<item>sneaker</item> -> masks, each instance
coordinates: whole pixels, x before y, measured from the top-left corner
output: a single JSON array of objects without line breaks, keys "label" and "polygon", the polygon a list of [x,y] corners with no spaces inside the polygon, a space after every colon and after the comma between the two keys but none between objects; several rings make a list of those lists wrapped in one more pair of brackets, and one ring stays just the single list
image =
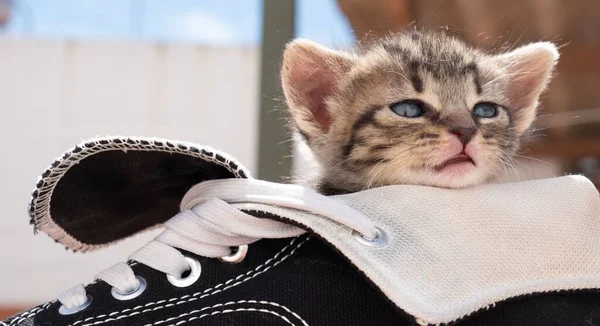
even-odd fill
[{"label": "sneaker", "polygon": [[456,190],[414,186],[381,187],[347,195],[325,197],[307,188],[252,179],[245,168],[229,155],[207,147],[161,139],[112,137],[89,140],[65,153],[44,172],[33,193],[29,211],[34,228],[45,233],[71,250],[84,252],[101,249],[144,230],[163,225],[166,230],[130,256],[129,261],[119,263],[97,274],[93,283],[75,286],[57,295],[57,299],[0,322],[1,326],[67,325],[71,326],[116,325],[361,325],[600,325],[600,200],[593,184],[583,177],[575,176]]}]

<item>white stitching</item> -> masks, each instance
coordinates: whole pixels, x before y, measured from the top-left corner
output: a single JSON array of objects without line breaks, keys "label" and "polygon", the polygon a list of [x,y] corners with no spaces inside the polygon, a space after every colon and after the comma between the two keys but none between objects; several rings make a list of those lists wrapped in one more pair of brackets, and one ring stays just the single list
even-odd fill
[{"label": "white stitching", "polygon": [[[279,261],[274,261],[282,253],[295,243],[298,238],[295,238],[272,257],[251,271],[247,272],[225,282],[217,285],[212,288],[207,289],[202,292],[198,292],[191,295],[186,295],[179,298],[173,298],[150,303],[130,309],[126,309],[120,312],[113,312],[109,314],[104,314],[87,318],[83,320],[75,322],[72,326],[98,318],[110,317],[152,305],[167,302],[171,302],[177,300],[185,300],[172,304],[168,304],[163,306],[159,306],[152,309],[147,309],[140,312],[134,312],[128,315],[124,315],[80,326],[88,326],[100,324],[144,313],[193,301],[218,293],[247,281],[267,271],[271,268],[276,266],[294,254],[304,243],[310,239],[310,235],[301,242],[287,255],[281,257]],[[7,326],[16,326],[20,322],[26,319],[34,316],[46,309],[56,301],[52,301],[43,305],[24,312],[15,317]],[[261,301],[258,303],[266,303],[281,307],[292,314],[297,318],[305,323],[298,315],[287,308],[274,303],[270,303],[265,301]],[[244,276],[248,277],[231,285],[227,286],[222,289],[217,289],[221,286],[226,285],[239,279]],[[257,302],[252,300],[247,301],[243,300],[242,302],[252,303]],[[192,298],[198,295],[202,295],[198,298]],[[211,293],[205,294],[212,290],[216,290]],[[265,270],[258,271],[265,266]],[[273,265],[267,267],[272,261]]]},{"label": "white stitching", "polygon": [[52,301],[39,306],[27,311],[23,312],[15,317],[8,325],[9,326],[15,326],[19,324],[22,321],[31,317],[33,317],[43,311],[47,309],[51,304],[55,302],[56,301]]},{"label": "white stitching", "polygon": [[[38,194],[34,199],[33,195],[30,204],[30,215],[35,223],[35,228],[43,231],[56,240],[71,249],[84,252],[105,247],[111,244],[90,245],[79,241],[54,222],[50,214],[50,203],[53,192],[57,183],[71,167],[77,164],[83,159],[101,152],[117,150],[126,151],[130,150],[145,151],[154,151],[170,153],[176,153],[199,158],[222,166],[239,178],[243,176],[249,176],[248,170],[230,156],[206,146],[199,146],[189,143],[156,138],[123,137],[108,137],[88,140],[74,147],[51,164],[42,175],[48,174],[38,180],[38,186],[42,181],[41,186],[35,188],[33,192]],[[237,164],[237,171],[231,167],[230,163]],[[224,162],[217,159],[217,155],[223,157]],[[190,147],[195,147],[198,151],[191,151]],[[91,143],[95,146],[85,146]]]},{"label": "white stitching", "polygon": [[[297,314],[285,306],[279,304],[274,302],[250,300],[245,301],[248,303],[257,304],[266,304],[275,306],[283,309],[287,312],[290,313],[299,320],[304,324],[302,325],[308,326],[308,323]],[[241,300],[244,301],[246,300]]]},{"label": "white stitching", "polygon": [[[155,311],[161,309],[170,307],[194,301],[218,293],[247,281],[267,271],[271,268],[276,266],[291,256],[307,241],[312,237],[307,236],[303,241],[297,244],[295,248],[291,250],[289,254],[282,256],[279,260],[275,261],[275,259],[291,246],[293,245],[298,238],[295,238],[287,245],[272,257],[254,269],[213,287],[205,290],[201,292],[197,292],[191,295],[186,295],[179,298],[174,298],[152,302],[132,308],[123,310],[119,312],[114,312],[93,317],[89,317],[83,320],[77,321],[70,326],[74,326],[84,322],[88,322],[92,320],[107,317],[112,317],[108,319],[80,325],[83,326],[88,326],[101,324],[109,321],[133,316],[138,314]],[[163,303],[167,303],[165,305],[143,310],[126,315],[119,315],[142,308]],[[220,289],[218,288],[226,284],[224,288]],[[237,281],[245,276],[244,280]],[[227,285],[236,281],[235,284]],[[179,302],[172,303],[174,300]],[[263,268],[264,267],[263,271],[258,271]],[[272,263],[270,266],[266,266]],[[214,292],[208,293],[206,293],[212,291]]]},{"label": "white stitching", "polygon": [[[167,322],[169,322],[201,312],[207,310],[217,308],[226,307],[232,305],[250,303],[256,303],[257,301],[252,302],[244,300],[241,300],[236,302],[232,301],[229,302],[216,304],[212,306],[208,306],[204,307],[184,313],[174,317],[170,317],[166,319],[153,322],[152,324],[146,324],[143,326],[153,326],[161,324]],[[263,303],[268,304],[284,308],[276,303],[265,302]],[[286,306],[285,308],[286,311],[290,311]]]},{"label": "white stitching", "polygon": [[21,318],[26,315],[29,314],[33,313],[39,310],[41,310],[41,307],[35,307],[30,310],[23,312],[14,317],[14,318],[10,323],[9,325],[13,325],[16,324],[16,320]]},{"label": "white stitching", "polygon": [[34,316],[38,313],[44,310],[42,307],[36,307],[28,311],[23,312],[15,317],[9,324],[9,326],[16,325],[21,321],[26,319],[32,316]]},{"label": "white stitching", "polygon": [[212,316],[220,314],[224,314],[243,311],[257,312],[268,313],[276,316],[279,317],[290,325],[295,326],[297,326],[295,324],[291,322],[285,317],[273,311],[265,309],[243,308],[240,308],[232,310],[227,310],[215,311],[209,314],[205,314],[195,317],[193,317],[186,321],[181,321],[175,324],[168,325],[170,326],[181,325],[192,321],[197,319],[201,319],[208,316]]},{"label": "white stitching", "polygon": [[[232,305],[239,304],[246,304],[269,305],[277,307],[282,309],[291,314],[296,318],[301,321],[304,326],[309,326],[308,323],[297,314],[285,306],[278,304],[274,302],[263,301],[249,300],[242,300],[235,302],[227,302],[223,304],[217,304],[212,306],[204,307],[200,309],[181,314],[176,317],[171,317],[164,320],[157,321],[151,324],[147,324],[144,326],[153,326],[172,321],[176,320],[180,318],[192,315],[210,309],[225,307]],[[223,311],[262,311],[266,309],[246,308],[240,308],[235,310],[228,309],[220,310]],[[197,319],[204,318],[202,317],[194,317],[185,321],[181,321],[174,324],[170,324],[170,326],[174,325],[178,325]],[[291,325],[296,325],[292,323],[285,317],[275,313],[278,316],[283,318]],[[205,314],[206,316],[218,314],[215,312],[209,314]]]},{"label": "white stitching", "polygon": [[[72,324],[74,326],[82,322],[87,322],[94,319],[107,317],[113,317],[119,319],[128,317],[142,313],[149,312],[190,302],[218,293],[247,281],[267,271],[271,268],[278,265],[289,257],[311,237],[309,236],[301,242],[287,255],[280,258],[280,260],[274,262],[272,266],[267,266],[283,252],[295,242],[298,238],[295,238],[273,257],[257,267],[253,270],[210,288],[203,291],[195,293],[191,295],[186,295],[179,298],[174,298],[147,303],[147,304],[118,312],[113,312],[107,315],[102,315],[94,317],[90,317]],[[141,312],[134,312],[128,315],[114,317],[115,316],[124,313],[153,305],[176,301],[177,300],[184,300],[173,303],[169,303],[163,306],[159,306],[149,309],[142,310]],[[226,285],[239,279],[245,276],[248,276],[246,278],[231,285],[227,286],[222,289],[217,289],[222,286]],[[109,321],[110,319],[107,320],[80,325],[83,326],[87,326],[100,324]],[[261,271],[258,270],[265,266],[265,269]],[[214,290],[212,293],[206,293],[212,290]],[[194,298],[199,295],[201,296],[198,298]]]}]

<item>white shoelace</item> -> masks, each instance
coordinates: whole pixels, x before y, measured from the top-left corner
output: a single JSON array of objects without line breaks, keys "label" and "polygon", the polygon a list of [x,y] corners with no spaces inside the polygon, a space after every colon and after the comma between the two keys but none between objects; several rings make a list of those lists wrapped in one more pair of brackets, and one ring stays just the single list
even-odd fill
[{"label": "white shoelace", "polygon": [[[191,188],[185,195],[181,203],[181,212],[165,222],[165,230],[154,239],[132,254],[129,259],[148,266],[163,273],[179,278],[191,268],[185,257],[177,248],[205,257],[223,257],[231,254],[231,248],[249,244],[264,238],[287,238],[301,235],[306,231],[296,226],[269,219],[253,217],[231,205],[251,203],[272,205],[290,209],[306,211],[331,219],[356,231],[368,238],[373,239],[377,237],[377,230],[371,221],[361,213],[331,198],[321,195],[310,189],[294,185],[287,185],[250,179],[209,180]],[[104,281],[121,293],[130,293],[136,290],[140,284],[129,264],[119,263],[95,275],[95,279]],[[58,299],[66,309],[73,309],[84,305],[88,299],[84,286],[80,284],[59,294]]]}]

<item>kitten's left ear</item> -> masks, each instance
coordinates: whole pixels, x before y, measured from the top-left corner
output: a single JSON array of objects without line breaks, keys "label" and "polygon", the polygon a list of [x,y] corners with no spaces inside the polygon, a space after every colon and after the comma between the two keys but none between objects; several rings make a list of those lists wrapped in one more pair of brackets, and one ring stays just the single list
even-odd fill
[{"label": "kitten's left ear", "polygon": [[499,56],[503,64],[507,66],[508,74],[508,85],[506,90],[510,105],[513,110],[513,118],[516,124],[517,131],[521,134],[525,132],[531,125],[535,118],[539,97],[545,89],[551,78],[552,73],[559,57],[559,53],[555,45],[549,42],[537,42],[516,49],[516,50],[503,54]]},{"label": "kitten's left ear", "polygon": [[282,84],[291,115],[301,133],[311,138],[319,138],[327,133],[332,120],[331,113],[327,103],[328,98],[337,93],[341,77],[352,67],[353,60],[350,54],[330,49],[307,40],[298,39],[288,44],[284,53],[283,63],[281,72]]}]

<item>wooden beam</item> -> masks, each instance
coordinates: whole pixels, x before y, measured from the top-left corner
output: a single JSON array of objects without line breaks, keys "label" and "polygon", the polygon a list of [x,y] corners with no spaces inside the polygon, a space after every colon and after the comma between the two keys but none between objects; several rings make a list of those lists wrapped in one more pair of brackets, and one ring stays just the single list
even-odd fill
[{"label": "wooden beam", "polygon": [[286,118],[281,101],[283,94],[280,83],[279,73],[280,63],[285,46],[294,37],[295,13],[295,0],[263,0],[263,29],[261,65],[260,107],[259,124],[258,167],[258,178],[263,180],[279,182],[286,180],[291,175],[291,143],[289,139],[289,133],[285,125]]},{"label": "wooden beam", "polygon": [[575,159],[588,156],[600,157],[600,139],[595,139],[591,138],[589,139],[585,139],[569,140],[571,139],[553,140],[548,142],[525,145],[522,152],[528,155],[539,156],[537,157],[547,156],[558,157],[562,159]]},{"label": "wooden beam", "polygon": [[415,19],[410,11],[410,0],[373,0],[369,1],[359,0],[338,0],[339,7],[343,13],[348,19],[356,37],[360,40],[367,38],[384,36],[392,32],[398,32],[403,30]]},{"label": "wooden beam", "polygon": [[560,49],[561,54],[558,65],[557,70],[559,73],[582,74],[597,76],[600,74],[600,54],[600,45],[594,44],[588,44],[582,45],[575,43],[571,44],[568,44]]}]

